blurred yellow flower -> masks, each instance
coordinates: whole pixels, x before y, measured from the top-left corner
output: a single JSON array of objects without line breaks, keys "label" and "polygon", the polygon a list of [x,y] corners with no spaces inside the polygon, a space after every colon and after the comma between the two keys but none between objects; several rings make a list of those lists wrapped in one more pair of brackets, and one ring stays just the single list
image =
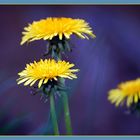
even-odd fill
[{"label": "blurred yellow flower", "polygon": [[25,86],[30,84],[31,87],[35,82],[39,81],[38,84],[38,88],[40,88],[42,84],[46,84],[48,81],[49,80],[57,80],[58,77],[68,78],[71,79],[76,78],[78,77],[74,74],[72,73],[80,71],[77,69],[70,69],[75,65],[68,62],[59,60],[60,61],[56,61],[53,59],[48,59],[42,60],[42,59],[38,62],[34,61],[34,63],[27,64],[25,70],[24,70],[17,74],[21,77],[18,80],[17,78],[18,84],[24,83]]},{"label": "blurred yellow flower", "polygon": [[61,41],[63,36],[65,36],[68,40],[72,34],[75,34],[81,38],[85,39],[85,38],[89,39],[88,38],[87,34],[88,35],[94,38],[95,38],[95,36],[92,32],[91,28],[88,24],[87,22],[86,22],[82,19],[75,19],[62,17],[60,18],[53,17],[55,18],[49,17],[50,18],[43,19],[39,21],[34,21],[33,23],[28,25],[28,27],[25,27],[24,30],[22,39],[21,44],[22,45],[26,42],[30,42],[36,40],[44,39],[45,40],[52,40],[53,37],[58,36]]},{"label": "blurred yellow flower", "polygon": [[129,81],[119,84],[117,89],[113,89],[109,91],[109,95],[108,98],[110,101],[110,102],[115,104],[116,106],[123,105],[123,104],[126,100],[126,104],[128,108],[129,107],[134,103],[138,103],[138,102],[140,98],[140,78],[137,78],[139,79]]}]

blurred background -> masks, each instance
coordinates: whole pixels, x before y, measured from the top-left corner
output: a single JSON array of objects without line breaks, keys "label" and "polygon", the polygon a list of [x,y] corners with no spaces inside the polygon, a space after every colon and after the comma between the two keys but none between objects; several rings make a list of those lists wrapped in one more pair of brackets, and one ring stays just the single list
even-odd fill
[{"label": "blurred background", "polygon": [[[0,83],[0,134],[23,134],[30,135],[41,134],[39,135],[48,134],[52,134],[52,129],[49,114],[49,102],[45,103],[40,100],[40,95],[31,96],[31,89],[22,85],[16,85],[16,79],[18,78],[17,73],[24,69],[26,63],[33,62],[33,60],[39,60],[42,56],[45,50],[46,42],[41,40],[39,41],[35,41],[27,45],[20,46],[23,28],[33,21],[36,21],[48,17],[62,17],[81,18],[85,20],[89,23],[97,37],[96,39],[82,40],[73,35],[71,39],[73,49],[73,53],[67,53],[68,58],[64,57],[62,58],[76,64],[74,65],[81,70],[78,74],[78,79],[74,80],[67,80],[67,86],[70,87],[69,93],[70,97],[70,108],[73,130],[74,135],[125,135],[140,134],[140,119],[134,115],[129,115],[125,114],[126,108],[115,108],[107,99],[108,91],[113,88],[116,88],[117,84],[123,81],[135,79],[140,76],[140,6],[124,5],[75,5],[37,5],[8,6],[1,5],[0,8]],[[62,107],[57,98],[58,103],[57,108],[61,134],[65,134],[64,120]]]}]

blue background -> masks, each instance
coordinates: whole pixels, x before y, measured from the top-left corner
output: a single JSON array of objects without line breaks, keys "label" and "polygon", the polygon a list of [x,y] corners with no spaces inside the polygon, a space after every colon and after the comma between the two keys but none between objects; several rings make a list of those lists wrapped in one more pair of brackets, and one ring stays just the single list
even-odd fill
[{"label": "blue background", "polygon": [[[140,74],[140,38],[140,6],[128,5],[130,6],[117,6],[113,5],[107,6],[99,5],[79,6],[81,5],[72,6],[68,5],[58,6],[53,5],[31,6],[8,6],[0,5],[0,49],[1,47],[0,56],[0,112],[1,116],[0,121],[0,134],[52,134],[52,129],[49,117],[49,102],[45,103],[40,100],[40,95],[32,96],[30,93],[31,89],[22,85],[18,86],[17,87],[16,80],[18,78],[17,73],[24,69],[26,63],[30,63],[34,60],[39,60],[42,56],[45,49],[46,42],[42,41],[37,41],[33,42],[28,45],[20,46],[21,34],[25,26],[33,21],[52,16],[60,17],[62,16],[66,17],[79,18],[85,19],[89,23],[97,37],[93,40],[82,40],[72,35],[73,52],[67,54],[68,58],[64,57],[64,59],[73,63],[81,70],[78,74],[78,79],[73,81],[67,80],[67,84],[70,88],[69,92],[70,98],[70,107],[73,129],[73,133],[76,135],[115,135],[140,134],[140,118],[138,118],[134,115],[126,115],[126,108],[115,108],[107,99],[108,91],[116,86],[120,82],[137,78]],[[63,117],[63,112],[59,103],[60,98],[57,99],[58,105],[58,110],[59,122],[61,134],[65,134],[65,131]]]}]

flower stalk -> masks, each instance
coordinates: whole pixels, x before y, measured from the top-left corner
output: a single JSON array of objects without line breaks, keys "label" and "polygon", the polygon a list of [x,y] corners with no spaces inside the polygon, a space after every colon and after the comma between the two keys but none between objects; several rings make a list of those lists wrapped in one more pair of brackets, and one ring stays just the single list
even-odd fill
[{"label": "flower stalk", "polygon": [[[68,46],[68,41],[66,40],[64,36],[63,35],[63,39],[61,40],[59,40],[59,37],[56,37],[52,40],[51,40],[49,44],[50,44],[48,49],[51,50],[51,54],[50,52],[52,58],[57,60],[57,61],[62,59],[62,52],[63,54],[65,50],[70,51],[69,44]],[[70,111],[69,106],[68,97],[67,93],[62,90],[61,92],[63,103],[64,114],[65,124],[66,130],[66,134],[71,135],[72,135],[72,127],[71,122]],[[65,79],[63,78],[59,78],[59,81],[64,88],[65,88]],[[51,45],[52,43],[52,47]]]},{"label": "flower stalk", "polygon": [[62,92],[63,98],[64,112],[64,116],[66,129],[66,133],[69,135],[72,135],[72,129],[71,120],[69,108],[68,97],[68,95],[64,92]]},{"label": "flower stalk", "polygon": [[59,135],[59,131],[58,126],[56,113],[55,106],[54,97],[52,96],[54,96],[52,92],[50,95],[50,110],[51,118],[53,126],[54,131],[54,135]]}]

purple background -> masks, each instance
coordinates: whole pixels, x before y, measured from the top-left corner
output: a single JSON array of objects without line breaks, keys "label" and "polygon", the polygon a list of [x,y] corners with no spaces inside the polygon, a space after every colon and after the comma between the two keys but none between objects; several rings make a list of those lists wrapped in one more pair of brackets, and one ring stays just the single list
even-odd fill
[{"label": "purple background", "polygon": [[[105,6],[101,5],[81,6],[49,6],[45,5],[39,6],[4,6],[0,5],[0,55],[0,110],[4,110],[6,112],[5,123],[9,123],[9,118],[12,119],[18,118],[27,113],[32,114],[24,120],[20,127],[13,132],[10,130],[9,134],[43,134],[43,125],[45,126],[48,118],[49,110],[49,101],[45,105],[40,99],[40,95],[32,96],[30,93],[30,88],[16,85],[17,73],[24,69],[25,64],[41,58],[45,48],[46,42],[41,40],[33,42],[28,45],[20,46],[21,34],[25,26],[33,21],[48,17],[68,17],[85,19],[89,23],[97,37],[96,39],[82,40],[74,36],[71,38],[74,45],[73,52],[68,54],[68,58],[64,58],[75,64],[80,70],[77,80],[67,80],[67,85],[71,88],[69,93],[70,95],[70,107],[73,129],[74,134],[78,135],[113,134],[140,134],[140,118],[138,118],[134,115],[128,115],[124,114],[125,108],[115,108],[107,99],[107,95],[109,90],[116,87],[117,84],[122,81],[134,79],[140,76],[140,6]],[[60,128],[61,134],[65,134],[63,122],[63,112],[60,117]],[[0,121],[0,129],[1,127],[4,121]]]}]

